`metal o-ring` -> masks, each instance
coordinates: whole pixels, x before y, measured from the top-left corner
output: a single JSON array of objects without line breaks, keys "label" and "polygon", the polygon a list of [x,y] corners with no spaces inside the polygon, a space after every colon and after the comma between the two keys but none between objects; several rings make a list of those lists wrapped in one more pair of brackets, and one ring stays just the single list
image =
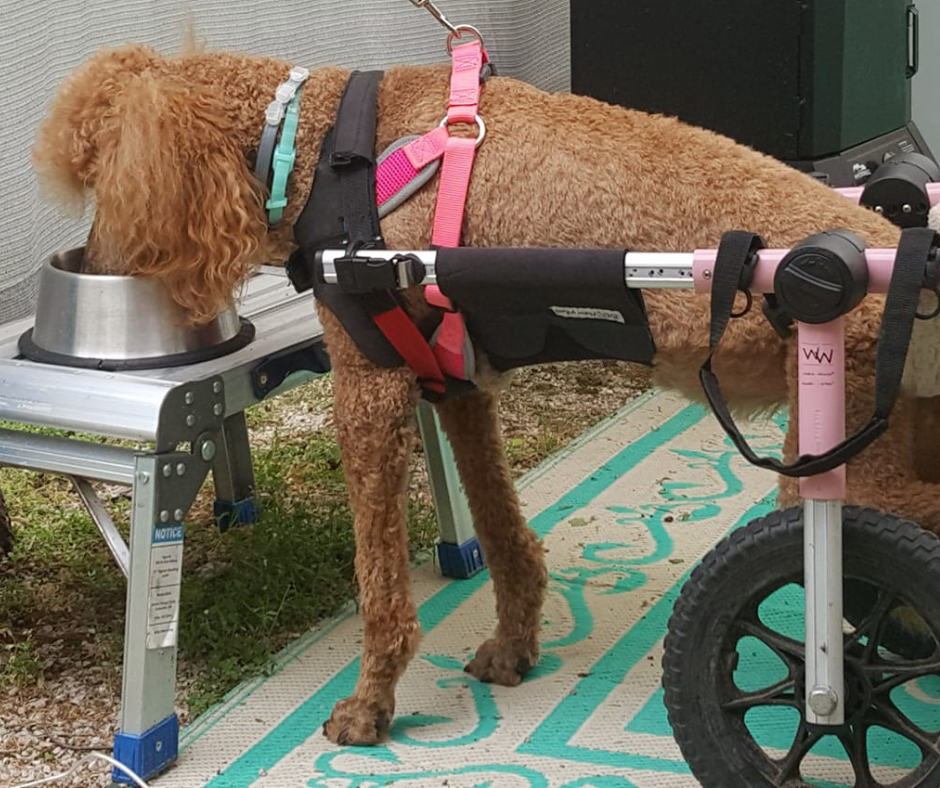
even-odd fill
[{"label": "metal o-ring", "polygon": [[[479,133],[476,140],[475,145],[477,148],[482,142],[486,133],[486,128],[484,122],[479,114],[475,114],[473,122],[479,127]],[[442,127],[449,125],[449,120],[446,116],[439,125]]]},{"label": "metal o-ring", "polygon": [[448,54],[452,53],[454,41],[463,38],[463,33],[466,33],[480,41],[481,47],[483,43],[483,37],[479,30],[473,26],[464,24],[455,26],[452,31],[448,33],[446,44]]}]

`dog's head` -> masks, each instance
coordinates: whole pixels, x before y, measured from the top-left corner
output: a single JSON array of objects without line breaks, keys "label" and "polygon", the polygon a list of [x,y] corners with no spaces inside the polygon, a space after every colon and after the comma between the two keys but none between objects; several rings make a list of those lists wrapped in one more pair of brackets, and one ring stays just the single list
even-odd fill
[{"label": "dog's head", "polygon": [[261,186],[252,175],[232,132],[232,117],[221,97],[205,86],[188,83],[161,66],[161,57],[146,47],[134,46],[100,52],[64,80],[40,129],[32,158],[45,191],[60,199],[83,201],[89,190],[95,197],[95,215],[87,252],[91,270],[153,277],[161,280],[196,323],[208,321],[231,300],[235,288],[265,256],[266,227]]}]

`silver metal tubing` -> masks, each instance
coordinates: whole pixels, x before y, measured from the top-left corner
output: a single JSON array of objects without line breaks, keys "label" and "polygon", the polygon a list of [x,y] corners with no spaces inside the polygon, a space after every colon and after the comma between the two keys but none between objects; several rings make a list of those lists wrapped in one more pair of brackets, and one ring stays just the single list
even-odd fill
[{"label": "silver metal tubing", "polygon": [[804,505],[805,660],[806,722],[824,725],[840,725],[844,723],[845,704],[843,658],[842,538],[842,502],[837,500],[818,500],[806,499]]},{"label": "silver metal tubing", "polygon": [[[625,280],[629,288],[662,289],[693,288],[692,270],[693,255],[689,253],[642,253],[630,252],[625,255]],[[421,261],[425,268],[425,276],[420,285],[437,285],[436,272],[437,252],[431,251],[372,250],[362,251],[362,256],[390,260],[400,255],[414,256]],[[345,250],[323,250],[321,258],[324,278],[327,283],[337,283],[335,264],[336,260],[345,257]],[[400,265],[399,278],[402,287],[413,285],[404,274],[404,268]]]},{"label": "silver metal tubing", "polygon": [[129,578],[130,557],[129,548],[116,528],[112,519],[104,507],[88,480],[73,476],[69,477],[100,532],[104,538],[109,549],[125,577]]},{"label": "silver metal tubing", "polygon": [[0,464],[18,468],[86,478],[131,486],[134,479],[135,452],[122,448],[61,437],[23,432],[0,427]]},{"label": "silver metal tubing", "polygon": [[109,436],[135,440],[152,441],[156,437],[161,406],[175,384],[86,369],[61,367],[14,360],[0,359],[0,419],[16,422],[100,434],[104,431]]},{"label": "silver metal tubing", "polygon": [[693,288],[694,284],[692,275],[693,255],[689,253],[658,253],[628,252],[625,261],[625,277],[628,287],[639,289]]}]

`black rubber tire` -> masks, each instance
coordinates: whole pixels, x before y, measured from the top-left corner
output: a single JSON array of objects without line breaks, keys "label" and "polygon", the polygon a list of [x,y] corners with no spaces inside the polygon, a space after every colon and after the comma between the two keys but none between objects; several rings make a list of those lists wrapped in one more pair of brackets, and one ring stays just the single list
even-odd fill
[{"label": "black rubber tire", "polygon": [[[733,532],[708,553],[680,592],[668,625],[663,658],[663,683],[668,717],[675,739],[695,778],[706,788],[770,788],[778,784],[758,767],[759,757],[766,757],[737,718],[722,709],[718,686],[721,680],[719,662],[738,616],[754,600],[764,599],[785,581],[803,583],[803,528],[801,507],[773,512]],[[892,593],[919,613],[932,632],[940,634],[940,539],[911,522],[871,510],[848,507],[843,509],[843,577],[874,583]],[[925,788],[940,788],[940,761],[910,784]],[[785,785],[795,788],[804,781],[792,780]]]}]

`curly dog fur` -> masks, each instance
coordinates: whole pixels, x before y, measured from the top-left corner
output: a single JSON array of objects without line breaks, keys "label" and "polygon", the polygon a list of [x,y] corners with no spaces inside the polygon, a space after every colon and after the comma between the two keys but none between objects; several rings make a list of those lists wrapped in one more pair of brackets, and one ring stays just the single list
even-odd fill
[{"label": "curly dog fur", "polygon": [[[289,185],[285,222],[269,231],[262,206],[263,190],[251,175],[264,109],[290,66],[282,61],[215,53],[167,59],[142,46],[100,52],[64,82],[39,135],[34,160],[46,183],[67,196],[93,192],[97,209],[87,247],[87,270],[152,276],[163,280],[196,322],[211,318],[258,262],[285,259],[293,249],[291,226],[305,203],[321,141],[332,121],[348,73],[336,67],[314,70],[303,94],[296,166]],[[895,227],[800,173],[721,136],[677,122],[567,94],[548,94],[510,78],[493,78],[485,86],[480,110],[489,128],[470,182],[463,242],[475,246],[608,246],[653,251],[688,251],[715,246],[729,228],[759,232],[770,246],[787,246],[817,231],[844,226],[864,237],[871,247],[893,247],[899,238]],[[328,310],[319,310],[334,368],[335,420],[355,521],[356,565],[366,635],[359,679],[351,697],[338,702],[324,730],[331,741],[367,745],[385,738],[394,712],[396,683],[416,649],[420,631],[409,584],[405,494],[408,459],[416,439],[414,411],[420,393],[410,370],[377,368],[367,361]],[[484,381],[475,393],[445,401],[438,409],[453,448],[494,584],[498,622],[493,637],[481,645],[467,670],[481,680],[516,685],[539,656],[539,618],[547,580],[542,548],[521,515],[499,436],[496,389]],[[902,514],[940,532],[940,499],[931,447],[918,444],[917,418],[935,414],[935,404],[905,397],[898,403],[890,432],[849,468],[849,501]],[[755,309],[731,325],[716,360],[717,370],[739,406],[750,408],[795,400],[794,354]],[[707,351],[709,299],[686,291],[648,291],[646,302],[657,348],[655,382],[698,398],[697,369]],[[438,125],[447,105],[449,70],[443,67],[398,67],[387,71],[380,88],[377,151],[407,134],[423,133]],[[874,353],[883,301],[871,296],[847,318],[847,410],[851,428],[870,416]],[[436,181],[381,222],[389,248],[425,248],[430,244]],[[783,482],[782,502],[796,501],[796,485]],[[785,444],[788,457],[796,452],[795,418]],[[419,294],[410,294],[413,310],[425,309]]]}]

